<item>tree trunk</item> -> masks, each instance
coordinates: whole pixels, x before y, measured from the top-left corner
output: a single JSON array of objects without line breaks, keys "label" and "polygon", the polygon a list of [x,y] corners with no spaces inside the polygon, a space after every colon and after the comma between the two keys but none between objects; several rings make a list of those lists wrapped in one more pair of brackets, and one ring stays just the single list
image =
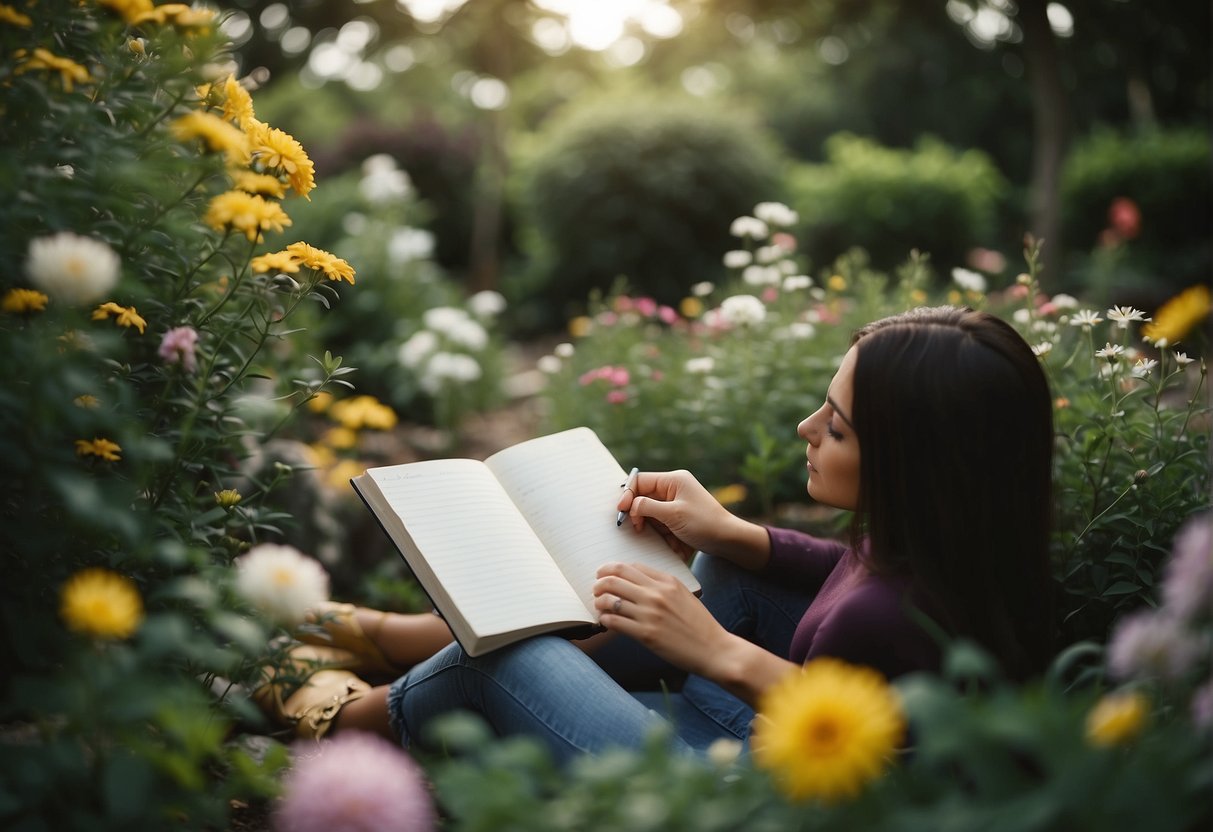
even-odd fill
[{"label": "tree trunk", "polygon": [[1056,288],[1062,279],[1058,272],[1063,261],[1061,229],[1060,178],[1068,143],[1069,113],[1067,98],[1061,79],[1059,57],[1056,40],[1047,16],[1047,0],[1020,0],[1018,18],[1023,31],[1023,54],[1031,91],[1034,126],[1033,156],[1029,200],[1029,227],[1032,234],[1044,243],[1042,250],[1043,280]]}]

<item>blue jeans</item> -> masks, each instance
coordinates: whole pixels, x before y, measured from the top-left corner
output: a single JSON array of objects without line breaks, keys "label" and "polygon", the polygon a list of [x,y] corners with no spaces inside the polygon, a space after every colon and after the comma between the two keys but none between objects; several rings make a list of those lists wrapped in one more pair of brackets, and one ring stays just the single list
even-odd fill
[{"label": "blue jeans", "polygon": [[[664,722],[673,728],[672,744],[677,751],[702,752],[715,740],[725,738],[747,741],[754,712],[750,706],[710,681],[696,676],[686,677],[634,641],[618,636],[592,657],[561,637],[539,636],[472,659],[455,643],[412,668],[391,686],[388,702],[389,719],[405,747],[421,740],[431,720],[452,711],[476,711],[500,735],[529,735],[545,743],[558,761],[615,747],[640,748],[649,732]],[[770,582],[727,561],[700,553],[692,566],[703,587],[702,601],[724,627],[780,656],[786,656],[794,632],[812,597]],[[630,691],[620,682],[646,680],[650,689]],[[678,690],[668,690],[669,679],[682,682]]]}]

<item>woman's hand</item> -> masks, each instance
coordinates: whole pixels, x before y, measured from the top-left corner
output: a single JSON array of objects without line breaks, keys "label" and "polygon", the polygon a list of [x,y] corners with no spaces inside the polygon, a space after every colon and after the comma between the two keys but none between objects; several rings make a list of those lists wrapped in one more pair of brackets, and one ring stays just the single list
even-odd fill
[{"label": "woman's hand", "polygon": [[683,583],[673,576],[642,564],[614,564],[606,564],[597,571],[598,579],[593,586],[594,606],[599,611],[601,624],[608,629],[632,637],[672,664],[696,674],[712,678],[711,657],[720,654],[731,636]]},{"label": "woman's hand", "polygon": [[755,569],[764,565],[769,557],[769,536],[764,528],[735,516],[721,505],[688,471],[638,473],[634,489],[624,489],[616,509],[626,512],[634,529],[639,531],[649,524],[660,533],[672,550],[686,558],[700,550],[726,558],[746,568]]}]

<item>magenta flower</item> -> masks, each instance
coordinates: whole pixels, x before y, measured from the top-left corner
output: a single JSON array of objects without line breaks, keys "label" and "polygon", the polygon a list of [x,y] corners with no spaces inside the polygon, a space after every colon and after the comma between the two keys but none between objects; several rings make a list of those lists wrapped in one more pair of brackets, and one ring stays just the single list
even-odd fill
[{"label": "magenta flower", "polygon": [[282,832],[330,832],[338,829],[350,832],[430,832],[435,826],[434,808],[419,767],[401,748],[376,735],[355,731],[341,733],[319,745],[296,746],[296,763],[283,780],[284,794],[273,813],[273,828]]},{"label": "magenta flower", "polygon": [[680,316],[676,310],[666,304],[659,307],[657,314],[660,320],[669,325],[673,325],[678,321]]},{"label": "magenta flower", "polygon": [[187,372],[193,373],[196,368],[196,345],[200,336],[194,328],[186,326],[169,329],[164,335],[158,350],[159,357],[168,365],[180,363]]},{"label": "magenta flower", "polygon": [[656,313],[658,309],[658,304],[653,298],[647,297],[642,297],[635,300],[635,307],[640,314],[646,317],[653,317]]},{"label": "magenta flower", "polygon": [[610,391],[606,395],[606,399],[608,403],[616,405],[624,403],[628,400],[628,394],[622,390],[615,389]]}]

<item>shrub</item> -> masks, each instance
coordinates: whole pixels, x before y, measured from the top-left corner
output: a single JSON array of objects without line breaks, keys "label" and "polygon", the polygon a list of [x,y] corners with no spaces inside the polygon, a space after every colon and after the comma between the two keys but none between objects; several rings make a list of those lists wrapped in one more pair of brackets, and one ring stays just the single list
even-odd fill
[{"label": "shrub", "polygon": [[519,157],[514,187],[529,227],[523,230],[522,251],[533,260],[534,283],[529,290],[559,315],[581,305],[592,290],[606,291],[620,275],[662,303],[676,302],[692,283],[720,275],[720,256],[728,242],[721,232],[733,218],[773,190],[779,157],[769,138],[737,112],[708,109],[702,102],[645,96],[599,100],[576,107],[550,120]]},{"label": "shrub", "polygon": [[801,213],[804,249],[818,262],[829,262],[852,246],[866,250],[878,268],[889,269],[902,262],[913,249],[929,254],[933,263],[946,270],[965,263],[968,250],[990,242],[1007,185],[989,158],[977,150],[957,151],[930,137],[921,139],[912,150],[883,147],[870,140],[845,133],[836,135],[826,141],[826,163],[797,165],[790,178],[790,204]]},{"label": "shrub", "polygon": [[1206,129],[1159,130],[1128,136],[1107,130],[1096,132],[1074,145],[1066,161],[1061,184],[1064,215],[1063,240],[1075,252],[1095,252],[1091,257],[1075,256],[1083,284],[1075,287],[1109,303],[1130,294],[1142,304],[1151,304],[1194,282],[1206,281],[1213,265],[1213,249],[1208,232],[1213,225],[1213,186],[1210,182],[1210,139]]},{"label": "shrub", "polygon": [[[0,584],[0,656],[5,678],[0,705],[0,826],[33,829],[223,828],[232,800],[269,796],[285,754],[273,745],[260,761],[227,738],[235,721],[255,718],[245,702],[226,696],[233,683],[250,681],[271,629],[234,587],[231,565],[237,554],[277,534],[289,517],[271,509],[266,497],[292,470],[281,466],[267,478],[243,479],[242,462],[286,424],[295,408],[349,371],[330,355],[310,361],[292,350],[290,322],[304,303],[339,300],[337,285],[355,280],[348,263],[305,243],[268,242],[290,224],[285,193],[308,194],[314,185],[309,157],[291,137],[255,119],[251,98],[225,68],[214,14],[184,5],[94,4],[49,0],[23,12],[4,5],[0,25],[0,75],[5,82],[1,164],[0,245],[11,261],[0,280],[1,418],[0,543],[6,577]],[[326,580],[311,561],[314,588]]]}]

